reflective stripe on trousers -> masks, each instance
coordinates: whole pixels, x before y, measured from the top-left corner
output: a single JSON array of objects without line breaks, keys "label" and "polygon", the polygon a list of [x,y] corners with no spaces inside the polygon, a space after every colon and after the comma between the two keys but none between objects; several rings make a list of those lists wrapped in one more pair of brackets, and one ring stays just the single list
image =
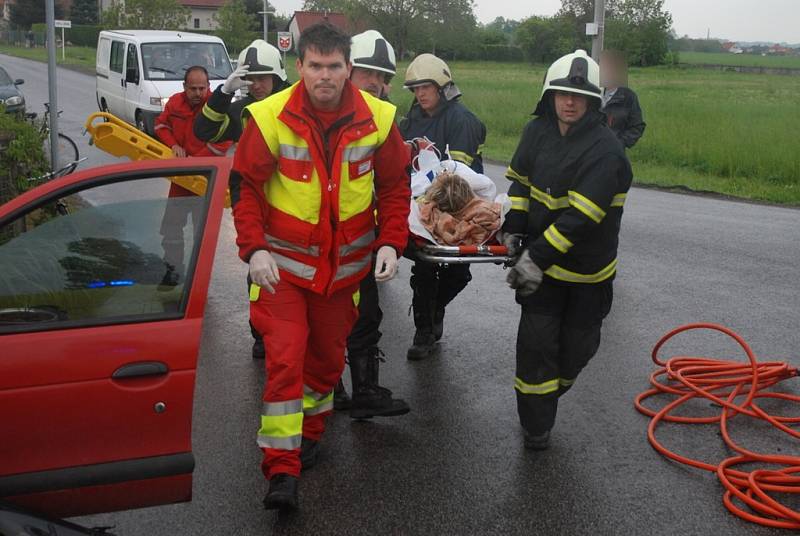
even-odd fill
[{"label": "reflective stripe on trousers", "polygon": [[334,410],[333,409],[333,391],[325,394],[317,392],[304,384],[303,409],[303,413],[308,416],[315,415]]},{"label": "reflective stripe on trousers", "polygon": [[276,449],[289,450],[300,448],[302,437],[303,409],[304,400],[293,400],[277,402],[264,402],[262,407],[261,424],[257,442],[259,447]]}]

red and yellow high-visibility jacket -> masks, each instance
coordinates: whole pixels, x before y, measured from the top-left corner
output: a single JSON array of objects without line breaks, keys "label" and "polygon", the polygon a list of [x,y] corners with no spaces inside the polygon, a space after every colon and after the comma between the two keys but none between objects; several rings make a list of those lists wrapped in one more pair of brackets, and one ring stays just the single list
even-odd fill
[{"label": "red and yellow high-visibility jacket", "polygon": [[[338,117],[326,133],[316,117],[303,81],[246,108],[250,116],[236,151],[230,187],[240,256],[246,263],[255,250],[269,250],[278,264],[282,279],[321,294],[329,294],[359,281],[371,268],[371,252],[384,245],[392,246],[401,254],[407,239],[410,192],[408,170],[408,151],[394,123],[395,106],[358,90],[347,80]],[[378,234],[376,238],[373,198],[377,202]]]}]

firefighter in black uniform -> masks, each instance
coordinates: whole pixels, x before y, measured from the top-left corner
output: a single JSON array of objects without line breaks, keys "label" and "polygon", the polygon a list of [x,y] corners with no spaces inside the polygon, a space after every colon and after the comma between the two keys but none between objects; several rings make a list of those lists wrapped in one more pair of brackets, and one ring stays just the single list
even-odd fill
[{"label": "firefighter in black uniform", "polygon": [[[383,359],[378,344],[382,334],[379,330],[383,315],[379,302],[379,296],[374,271],[370,271],[360,284],[359,316],[347,340],[347,359],[350,369],[353,393],[352,401],[348,396],[341,379],[334,389],[334,408],[338,410],[349,410],[351,418],[362,419],[378,416],[396,416],[408,413],[411,408],[401,399],[394,399],[390,390],[379,385],[379,362]],[[396,71],[395,53],[390,43],[377,31],[369,30],[352,37],[351,52],[352,69],[350,79],[355,86],[381,99],[387,99],[388,85]]]},{"label": "firefighter in black uniform", "polygon": [[[242,112],[247,105],[265,98],[287,87],[288,83],[280,52],[264,40],[256,39],[240,53],[236,70],[226,79],[225,83],[214,91],[195,120],[192,130],[198,139],[214,143],[227,140],[238,141],[243,129]],[[250,327],[253,338],[252,357],[258,359],[263,359],[265,355],[263,340],[251,323]],[[232,102],[235,91],[248,87],[248,95],[242,99]],[[251,284],[248,276],[248,290]]]},{"label": "firefighter in black uniform", "polygon": [[[483,173],[481,150],[486,138],[486,129],[483,123],[459,101],[461,93],[455,84],[448,66],[443,60],[431,54],[421,54],[410,63],[406,71],[404,87],[410,89],[416,95],[408,113],[400,123],[400,130],[406,140],[415,140],[428,138],[443,155],[446,151],[453,160],[463,162],[477,172]],[[471,280],[469,264],[435,264],[418,260],[415,253],[416,248],[412,239],[405,254],[414,261],[411,280],[413,317],[416,329],[412,345],[407,352],[408,360],[419,360],[430,356],[435,350],[437,341],[442,337],[445,308]]]},{"label": "firefighter in black uniform", "polygon": [[602,321],[609,312],[612,301],[612,282],[616,273],[618,236],[625,199],[632,180],[632,172],[622,146],[607,126],[600,110],[599,66],[583,51],[579,50],[556,60],[548,70],[541,98],[534,113],[538,117],[527,124],[506,175],[512,182],[509,191],[513,206],[503,226],[503,241],[519,258],[506,277],[522,309],[517,338],[515,387],[519,417],[524,431],[526,448],[540,450],[548,447],[551,428],[555,422],[558,400],[574,383],[579,373],[599,348]]}]

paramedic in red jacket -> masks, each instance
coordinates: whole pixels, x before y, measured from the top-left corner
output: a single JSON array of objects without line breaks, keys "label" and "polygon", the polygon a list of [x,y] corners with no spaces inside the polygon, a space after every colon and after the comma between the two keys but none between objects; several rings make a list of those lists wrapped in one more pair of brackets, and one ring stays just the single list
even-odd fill
[{"label": "paramedic in red jacket", "polygon": [[[359,282],[375,264],[375,279],[380,282],[392,278],[407,239],[410,190],[407,172],[409,153],[394,123],[395,106],[356,89],[350,81],[350,37],[326,22],[309,27],[300,37],[297,69],[302,79],[291,87],[245,108],[249,117],[235,154],[230,186],[240,258],[248,263],[253,285],[250,293],[251,319],[265,340],[267,376],[257,442],[264,452],[262,468],[270,487],[263,504],[268,510],[297,508],[297,485],[300,472],[315,462],[326,416],[332,411],[333,389],[343,371],[346,341],[357,316]],[[379,218],[377,234],[375,228],[375,207]]]},{"label": "paramedic in red jacket", "polygon": [[[193,124],[196,116],[201,113],[209,94],[209,83],[207,70],[199,65],[187,69],[184,78],[184,91],[173,95],[168,101],[162,113],[156,118],[154,129],[156,137],[163,143],[170,147],[175,157],[203,156],[224,156],[232,142],[208,143],[200,140],[193,134]],[[184,199],[179,201],[168,202],[161,227],[162,243],[165,253],[164,260],[166,267],[166,272],[162,282],[163,286],[174,286],[178,284],[186,270],[183,264],[184,254],[183,231],[191,212],[193,225],[196,220],[196,211],[200,209],[202,203]],[[191,192],[174,183],[170,183],[169,198],[193,196]]]}]

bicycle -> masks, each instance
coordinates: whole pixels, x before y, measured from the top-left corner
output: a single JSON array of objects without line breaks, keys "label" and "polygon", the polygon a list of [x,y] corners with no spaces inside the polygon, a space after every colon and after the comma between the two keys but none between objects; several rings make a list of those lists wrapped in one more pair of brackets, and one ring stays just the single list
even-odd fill
[{"label": "bicycle", "polygon": [[[39,135],[43,138],[43,150],[53,174],[48,178],[53,178],[70,174],[75,170],[80,160],[79,151],[75,142],[65,134],[58,132],[58,161],[55,166],[51,160],[50,141],[50,108],[49,103],[44,103],[45,109],[42,120],[38,126],[35,120],[38,116],[36,112],[25,114],[33,126],[38,128]],[[59,111],[58,113],[59,117],[63,111]]]}]

